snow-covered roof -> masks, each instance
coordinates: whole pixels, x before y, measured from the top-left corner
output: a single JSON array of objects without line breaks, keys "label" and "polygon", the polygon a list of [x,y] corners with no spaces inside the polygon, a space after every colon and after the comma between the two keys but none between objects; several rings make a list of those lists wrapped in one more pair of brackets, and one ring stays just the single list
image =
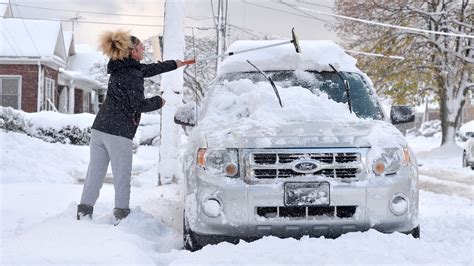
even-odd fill
[{"label": "snow-covered roof", "polygon": [[[78,45],[83,48],[77,50],[85,51],[89,52],[78,52],[73,55],[69,57],[68,62],[67,69],[60,69],[61,77],[67,80],[73,80],[78,83],[76,85],[86,88],[91,86],[95,88],[105,88],[105,85],[100,83],[96,79],[98,72],[92,71],[94,64],[107,60],[102,53],[88,49],[82,45]],[[84,86],[85,83],[89,84],[89,86]],[[62,81],[60,78],[60,84]]]},{"label": "snow-covered roof", "polygon": [[4,16],[6,17],[11,16],[11,10],[8,4],[9,4],[9,0],[0,0],[0,16]]},{"label": "snow-covered roof", "polygon": [[44,58],[56,56],[65,61],[66,55],[66,51],[60,22],[55,21],[35,20],[27,20],[15,18],[7,18],[0,20],[0,30],[4,33],[0,35],[0,43],[3,43],[0,47],[0,57],[40,57]]},{"label": "snow-covered roof", "polygon": [[75,48],[73,38],[73,32],[69,31],[64,31],[63,34],[64,42],[64,46],[68,56],[74,55],[76,51],[75,52]]},{"label": "snow-covered roof", "polygon": [[76,71],[68,71],[61,68],[60,67],[59,74],[60,72],[59,84],[64,85],[66,85],[66,81],[69,80],[73,80],[75,86],[79,88],[87,91],[97,89],[105,89],[105,85],[96,80],[92,77]]},{"label": "snow-covered roof", "polygon": [[78,52],[75,54],[69,57],[69,60],[67,70],[69,71],[73,71],[80,72],[86,75],[89,75],[93,73],[91,73],[91,69],[96,63],[101,62],[108,59],[100,52],[96,51],[90,51],[88,52]]},{"label": "snow-covered roof", "polygon": [[[342,71],[355,72],[361,72],[356,66],[356,59],[346,54],[342,48],[332,41],[312,41],[307,40],[299,42],[301,49],[301,53],[296,53],[294,45],[290,43],[258,50],[233,55],[224,59],[218,73],[224,73],[248,71],[254,71],[256,70],[245,61],[249,60],[258,67],[263,70],[294,70],[299,69],[301,70],[332,71],[328,64],[332,64],[335,68]],[[246,40],[244,41],[236,41],[228,48],[227,53],[245,50],[283,42],[271,40],[257,41]]]}]

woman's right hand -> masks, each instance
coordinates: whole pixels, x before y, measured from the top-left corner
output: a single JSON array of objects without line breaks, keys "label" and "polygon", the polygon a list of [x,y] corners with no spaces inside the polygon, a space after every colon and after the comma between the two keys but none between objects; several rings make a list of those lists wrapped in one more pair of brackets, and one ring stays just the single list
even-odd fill
[{"label": "woman's right hand", "polygon": [[175,60],[177,67],[178,68],[182,66],[184,66],[183,62],[180,60]]},{"label": "woman's right hand", "polygon": [[191,59],[189,60],[182,61],[180,60],[176,60],[177,68],[181,67],[182,66],[194,64],[196,63],[196,60],[195,59]]}]

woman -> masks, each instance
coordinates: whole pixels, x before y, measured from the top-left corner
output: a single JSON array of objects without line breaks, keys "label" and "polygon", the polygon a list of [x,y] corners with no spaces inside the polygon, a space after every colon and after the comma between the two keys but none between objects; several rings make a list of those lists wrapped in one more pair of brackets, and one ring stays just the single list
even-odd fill
[{"label": "woman", "polygon": [[108,84],[107,96],[96,117],[92,127],[90,146],[90,161],[84,185],[80,203],[77,209],[77,219],[79,220],[85,216],[92,218],[93,208],[98,198],[107,170],[110,160],[114,179],[115,201],[114,216],[117,222],[124,218],[130,213],[129,204],[130,197],[132,161],[132,141],[137,130],[142,112],[149,112],[159,109],[165,104],[165,100],[159,96],[144,98],[144,78],[149,77],[173,70],[184,65],[180,60],[171,60],[150,64],[142,64],[138,62],[144,58],[144,47],[140,40],[126,31],[119,30],[115,32],[104,32],[100,38],[100,47],[103,53],[110,58],[107,67],[107,72],[110,76]]}]

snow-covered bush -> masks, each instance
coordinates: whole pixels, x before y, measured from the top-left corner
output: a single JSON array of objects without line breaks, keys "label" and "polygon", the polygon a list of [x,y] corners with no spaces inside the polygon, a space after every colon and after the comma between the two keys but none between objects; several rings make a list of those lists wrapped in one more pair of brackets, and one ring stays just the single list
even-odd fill
[{"label": "snow-covered bush", "polygon": [[30,130],[30,126],[22,113],[19,112],[10,107],[0,107],[0,128],[7,131],[19,132],[20,133],[29,134]]},{"label": "snow-covered bush", "polygon": [[440,133],[441,131],[441,121],[439,120],[431,120],[421,124],[420,128],[418,131],[420,135],[427,137],[431,137],[435,135],[436,133]]},{"label": "snow-covered bush", "polygon": [[47,142],[54,143],[58,142],[63,144],[84,145],[88,145],[90,140],[91,127],[80,125],[85,123],[82,118],[82,114],[74,118],[68,119],[64,118],[71,115],[50,112],[28,113],[16,110],[10,107],[1,107],[0,112],[0,128],[7,131],[17,132],[29,135],[29,136],[41,139]]},{"label": "snow-covered bush", "polygon": [[[51,143],[57,143],[77,145],[89,145],[91,130],[91,126],[96,116],[88,113],[76,114],[66,114],[54,112],[46,112],[28,113],[8,107],[0,107],[0,128],[7,131],[12,131],[26,134],[32,137],[38,138]],[[156,114],[143,114],[137,133],[133,141],[135,150],[141,145],[153,145],[153,143],[158,143],[160,132],[160,115]]]},{"label": "snow-covered bush", "polygon": [[76,126],[68,125],[58,130],[50,127],[46,128],[38,128],[34,136],[48,142],[54,143],[58,142],[63,144],[84,145],[89,145],[90,140],[91,128],[82,129]]}]

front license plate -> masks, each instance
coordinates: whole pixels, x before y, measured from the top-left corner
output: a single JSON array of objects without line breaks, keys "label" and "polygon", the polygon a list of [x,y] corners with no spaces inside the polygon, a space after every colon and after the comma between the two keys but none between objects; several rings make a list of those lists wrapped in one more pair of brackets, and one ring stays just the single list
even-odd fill
[{"label": "front license plate", "polygon": [[328,182],[288,182],[284,184],[284,200],[285,206],[326,206],[330,204],[330,186]]}]

